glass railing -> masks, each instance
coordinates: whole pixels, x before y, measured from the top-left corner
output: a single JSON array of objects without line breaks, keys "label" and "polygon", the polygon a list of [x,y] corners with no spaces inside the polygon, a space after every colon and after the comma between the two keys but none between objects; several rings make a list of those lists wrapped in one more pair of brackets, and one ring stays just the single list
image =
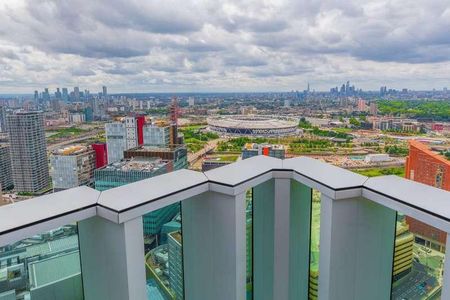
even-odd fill
[{"label": "glass railing", "polygon": [[424,223],[405,215],[398,213],[397,218],[395,236],[395,243],[393,259],[392,298],[394,300],[410,299],[425,300],[434,300],[441,299],[441,295],[445,254],[445,245],[446,233]]},{"label": "glass railing", "polygon": [[175,203],[152,212],[143,216],[145,258],[146,268],[147,291],[148,299],[155,300],[180,300],[184,299],[182,237],[182,219],[180,207],[180,203]]},{"label": "glass railing", "polygon": [[49,300],[57,300],[61,299],[76,300],[83,300],[83,296],[78,235],[78,229],[76,224],[70,224],[39,234],[33,236],[5,246],[0,247],[0,299]]},{"label": "glass railing", "polygon": [[308,299],[313,300],[318,299],[318,290],[319,268],[320,246],[320,222],[321,200],[321,193],[313,188],[312,193],[311,218],[310,252],[310,261],[309,278],[308,295]]},{"label": "glass railing", "polygon": [[246,271],[246,296],[247,300],[253,300],[253,189],[249,189],[246,193]]}]

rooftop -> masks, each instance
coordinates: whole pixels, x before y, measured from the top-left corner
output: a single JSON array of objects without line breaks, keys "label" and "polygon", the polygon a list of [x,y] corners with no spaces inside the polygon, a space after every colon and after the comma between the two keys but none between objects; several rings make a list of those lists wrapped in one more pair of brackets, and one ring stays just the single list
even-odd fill
[{"label": "rooftop", "polygon": [[161,168],[167,165],[169,161],[158,158],[133,158],[129,159],[124,159],[118,162],[108,165],[98,170],[115,171],[122,171],[126,172],[131,171],[152,172]]},{"label": "rooftop", "polygon": [[92,150],[90,147],[81,145],[70,145],[72,146],[68,146],[58,149],[54,150],[52,153],[53,155],[68,156],[74,156],[78,155],[92,151]]}]

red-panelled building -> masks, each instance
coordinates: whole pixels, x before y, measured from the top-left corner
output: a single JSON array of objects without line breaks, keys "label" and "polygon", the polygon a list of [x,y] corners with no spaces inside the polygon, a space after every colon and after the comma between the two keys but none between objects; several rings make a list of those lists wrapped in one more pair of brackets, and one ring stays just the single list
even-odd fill
[{"label": "red-panelled building", "polygon": [[[407,157],[405,169],[405,177],[411,180],[450,191],[450,161],[441,155],[433,151],[426,145],[417,141],[409,141],[409,156]],[[431,226],[409,217],[405,217],[409,225],[410,231],[416,235],[416,240],[436,250],[445,251],[446,233]],[[433,199],[428,200],[433,201]]]},{"label": "red-panelled building", "polygon": [[136,116],[136,123],[138,139],[138,145],[143,145],[144,143],[143,128],[145,124],[145,116],[143,115],[138,115],[140,116]]},{"label": "red-panelled building", "polygon": [[97,143],[91,145],[96,154],[96,168],[100,168],[107,165],[108,164],[107,157],[107,148],[106,143]]}]

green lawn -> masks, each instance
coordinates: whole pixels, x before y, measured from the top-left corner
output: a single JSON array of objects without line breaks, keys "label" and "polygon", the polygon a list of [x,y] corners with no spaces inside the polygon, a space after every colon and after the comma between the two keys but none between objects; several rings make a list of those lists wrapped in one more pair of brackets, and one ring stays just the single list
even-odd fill
[{"label": "green lawn", "polygon": [[362,175],[369,177],[373,177],[387,175],[396,175],[401,177],[405,177],[405,174],[404,167],[394,167],[390,168],[379,168],[367,169],[351,170]]}]

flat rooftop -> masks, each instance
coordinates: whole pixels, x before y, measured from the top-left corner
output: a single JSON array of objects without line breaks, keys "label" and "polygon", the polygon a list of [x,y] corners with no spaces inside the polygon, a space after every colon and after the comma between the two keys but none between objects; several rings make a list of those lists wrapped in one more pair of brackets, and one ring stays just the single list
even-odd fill
[{"label": "flat rooftop", "polygon": [[166,166],[169,162],[168,160],[163,160],[159,158],[133,158],[131,159],[124,159],[118,162],[109,165],[99,170],[112,171],[134,171],[149,172],[153,172],[161,168]]},{"label": "flat rooftop", "polygon": [[92,151],[92,150],[90,147],[81,145],[69,145],[71,146],[66,146],[55,150],[51,153],[54,155],[63,156],[74,156],[78,155]]}]

